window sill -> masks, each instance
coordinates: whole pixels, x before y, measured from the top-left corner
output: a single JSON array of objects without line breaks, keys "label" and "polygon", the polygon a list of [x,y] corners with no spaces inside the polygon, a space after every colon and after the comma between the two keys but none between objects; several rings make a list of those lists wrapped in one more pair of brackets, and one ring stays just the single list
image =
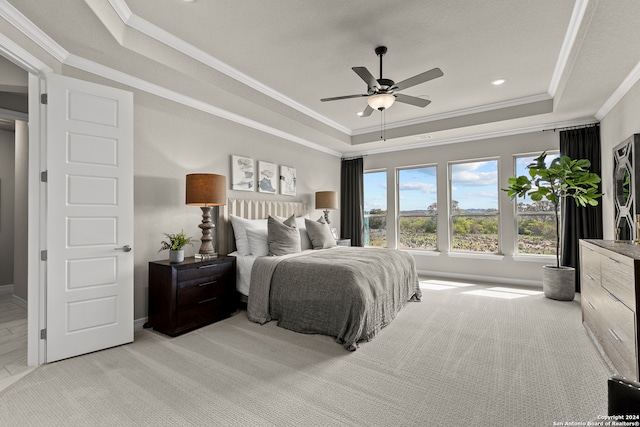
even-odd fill
[{"label": "window sill", "polygon": [[491,260],[496,261],[500,261],[504,259],[504,255],[500,254],[479,253],[461,252],[448,252],[448,256],[452,258],[459,258],[478,259]]},{"label": "window sill", "polygon": [[524,255],[514,255],[513,260],[517,262],[525,262],[544,263],[555,262],[556,258],[555,255]]},{"label": "window sill", "polygon": [[436,257],[441,255],[441,252],[440,252],[436,250],[419,250],[405,249],[401,249],[401,250],[410,254],[413,256],[429,256]]}]

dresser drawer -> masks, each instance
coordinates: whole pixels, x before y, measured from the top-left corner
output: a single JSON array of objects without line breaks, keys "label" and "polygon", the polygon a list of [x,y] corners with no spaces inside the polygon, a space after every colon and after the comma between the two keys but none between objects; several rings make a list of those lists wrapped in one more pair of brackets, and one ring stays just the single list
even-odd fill
[{"label": "dresser drawer", "polygon": [[600,303],[597,295],[593,293],[589,295],[585,292],[583,292],[581,300],[583,319],[585,325],[597,339],[601,339],[602,333],[601,327],[602,323],[602,311],[600,308]]},{"label": "dresser drawer", "polygon": [[629,308],[635,312],[635,280],[633,263],[629,258],[621,256],[617,254],[613,253],[601,256],[601,285]]},{"label": "dresser drawer", "polygon": [[601,269],[600,264],[601,254],[585,244],[582,244],[580,253],[581,257],[580,263],[581,267],[581,276],[583,281],[588,279],[600,286],[601,279],[600,274]]},{"label": "dresser drawer", "polygon": [[636,352],[636,336],[635,313],[609,293],[605,291],[605,296],[602,300],[602,312],[607,314],[602,316],[602,329],[601,333],[602,345],[605,352],[619,372],[619,374],[629,378],[638,378]]}]

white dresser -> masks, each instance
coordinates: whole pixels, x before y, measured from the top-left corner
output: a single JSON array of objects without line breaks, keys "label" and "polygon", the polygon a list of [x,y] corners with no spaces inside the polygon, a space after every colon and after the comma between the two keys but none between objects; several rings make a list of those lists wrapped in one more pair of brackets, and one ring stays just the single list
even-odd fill
[{"label": "white dresser", "polygon": [[602,240],[580,240],[581,297],[583,322],[591,333],[601,351],[608,357],[619,374],[635,381],[639,381],[638,349],[639,338],[636,308],[640,306],[638,299],[640,292],[639,286],[640,278],[640,245]]}]

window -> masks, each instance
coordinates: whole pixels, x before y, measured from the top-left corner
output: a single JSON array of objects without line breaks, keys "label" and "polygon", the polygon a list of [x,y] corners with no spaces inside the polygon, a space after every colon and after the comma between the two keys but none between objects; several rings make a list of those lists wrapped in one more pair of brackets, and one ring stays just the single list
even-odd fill
[{"label": "window", "polygon": [[399,208],[398,223],[399,236],[398,247],[402,249],[414,249],[433,250],[437,248],[436,236],[437,214],[437,195],[436,166],[426,166],[422,167],[398,169],[398,204]]},{"label": "window", "polygon": [[451,251],[494,253],[499,252],[498,239],[498,226],[499,218],[498,199],[499,191],[497,178],[498,174],[498,160],[493,160],[481,161],[451,164]]},{"label": "window", "polygon": [[387,219],[387,171],[374,171],[372,172],[365,172],[364,177],[364,246],[368,246],[387,247],[387,242],[386,238],[387,234],[386,218]]},{"label": "window", "polygon": [[[516,199],[517,237],[517,253],[524,254],[547,254],[551,255],[555,254],[556,248],[556,225],[553,205],[550,201],[544,200],[536,202],[527,197]],[[528,175],[527,165],[531,164],[538,155],[532,155],[528,156],[521,156],[515,157],[515,170],[516,176],[524,175]],[[547,168],[554,159],[560,156],[556,153],[554,154],[548,154],[546,160]]]}]

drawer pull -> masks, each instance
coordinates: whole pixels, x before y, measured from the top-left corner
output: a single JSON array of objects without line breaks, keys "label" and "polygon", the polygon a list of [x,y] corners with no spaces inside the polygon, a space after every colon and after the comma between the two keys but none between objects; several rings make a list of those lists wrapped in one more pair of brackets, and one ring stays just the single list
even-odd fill
[{"label": "drawer pull", "polygon": [[593,281],[595,281],[595,280],[592,276],[587,273],[585,273],[585,276],[589,279]]},{"label": "drawer pull", "polygon": [[617,297],[609,292],[607,292],[608,296],[613,300],[616,302],[621,302]]},{"label": "drawer pull", "polygon": [[587,301],[588,305],[593,309],[596,310],[596,307],[594,306],[593,305],[590,301]]},{"label": "drawer pull", "polygon": [[219,266],[219,264],[209,264],[211,265],[199,266],[198,269],[201,269],[214,268]]},{"label": "drawer pull", "polygon": [[616,263],[620,263],[621,262],[617,260],[609,257],[607,258]]},{"label": "drawer pull", "polygon": [[217,297],[213,297],[213,298],[206,299],[198,302],[200,304],[206,303],[217,299]]},{"label": "drawer pull", "polygon": [[608,329],[608,330],[611,334],[617,341],[622,342],[621,338],[619,337],[613,329]]},{"label": "drawer pull", "polygon": [[217,283],[217,279],[216,281],[212,281],[198,284],[199,287],[207,286],[213,284]]}]

